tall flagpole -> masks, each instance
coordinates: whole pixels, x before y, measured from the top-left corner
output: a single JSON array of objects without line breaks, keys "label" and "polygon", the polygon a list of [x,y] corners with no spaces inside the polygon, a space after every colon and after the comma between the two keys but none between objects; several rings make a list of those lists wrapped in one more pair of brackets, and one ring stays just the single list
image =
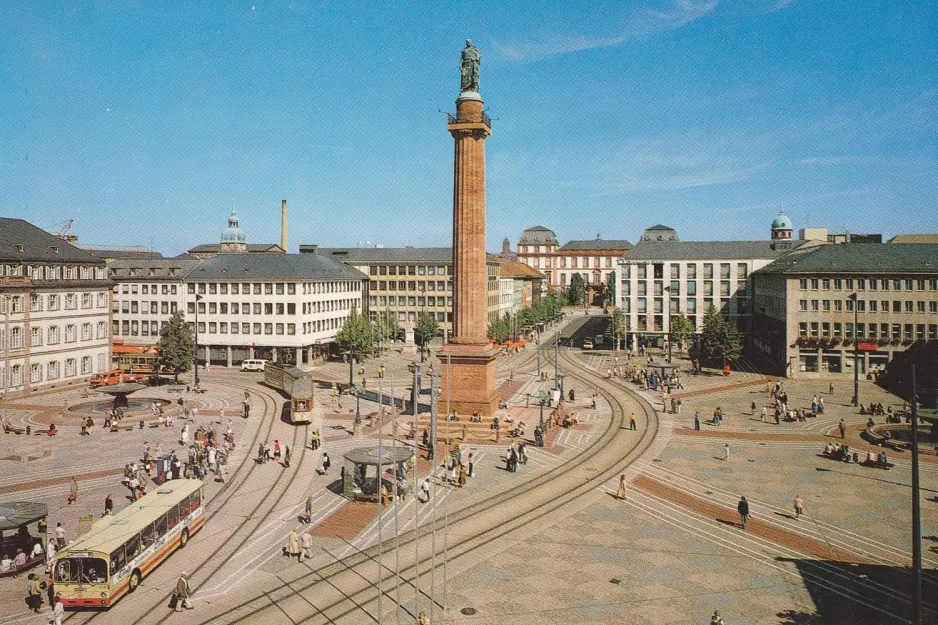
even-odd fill
[{"label": "tall flagpole", "polygon": [[383,422],[379,411],[378,436],[377,498],[377,507],[378,513],[377,517],[378,527],[378,556],[377,560],[378,572],[378,590],[377,609],[379,623],[382,618],[382,583],[383,579],[382,562],[383,556],[382,533],[383,493],[383,447],[382,430]]},{"label": "tall flagpole", "polygon": [[[442,601],[444,612],[446,609],[446,595],[448,548],[448,496],[444,501],[444,543],[443,566],[443,586]],[[446,442],[447,454],[449,453],[450,445],[450,428],[452,375],[451,374],[451,355],[447,353],[447,387],[446,410]]]},{"label": "tall flagpole", "polygon": [[[400,625],[400,572],[399,539],[398,500],[399,497],[397,477],[395,474],[395,499],[393,503],[394,531],[395,569],[395,578],[396,588],[395,592],[396,608],[396,624]],[[391,386],[390,409],[390,413],[392,420],[392,449],[396,451],[397,421],[396,405],[394,402],[394,385],[392,376]],[[381,409],[383,413],[383,387],[381,393]],[[392,457],[396,458],[396,453],[392,453]]]}]

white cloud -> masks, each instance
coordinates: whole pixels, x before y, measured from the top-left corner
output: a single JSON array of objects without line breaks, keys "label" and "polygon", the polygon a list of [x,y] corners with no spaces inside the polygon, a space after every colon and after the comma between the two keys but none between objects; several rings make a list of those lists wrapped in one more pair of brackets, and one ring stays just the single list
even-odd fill
[{"label": "white cloud", "polygon": [[535,61],[559,55],[600,48],[609,48],[618,47],[630,41],[642,40],[667,31],[675,30],[710,14],[717,6],[720,0],[706,0],[696,2],[692,0],[676,0],[668,10],[656,10],[648,8],[627,18],[617,34],[605,37],[578,35],[547,35],[542,40],[517,43],[508,43],[494,42],[495,48],[503,58],[510,61],[523,62]]}]

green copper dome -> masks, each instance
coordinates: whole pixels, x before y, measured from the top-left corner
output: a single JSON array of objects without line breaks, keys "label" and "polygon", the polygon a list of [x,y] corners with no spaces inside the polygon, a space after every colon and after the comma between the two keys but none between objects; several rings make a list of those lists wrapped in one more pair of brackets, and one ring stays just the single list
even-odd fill
[{"label": "green copper dome", "polygon": [[246,236],[239,226],[239,221],[233,208],[231,215],[228,220],[228,227],[224,229],[221,235],[221,243],[246,243]]},{"label": "green copper dome", "polygon": [[785,229],[789,230],[792,229],[792,223],[790,219],[781,211],[778,216],[773,220],[771,227],[773,229]]}]

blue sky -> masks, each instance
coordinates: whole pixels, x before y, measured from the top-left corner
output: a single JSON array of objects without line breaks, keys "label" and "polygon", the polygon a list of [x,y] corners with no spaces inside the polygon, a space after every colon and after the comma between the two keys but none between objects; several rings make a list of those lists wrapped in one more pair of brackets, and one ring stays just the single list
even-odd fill
[{"label": "blue sky", "polygon": [[796,229],[808,225],[863,232],[938,232],[938,5],[932,1],[834,3],[793,0],[689,0],[363,3],[287,1],[221,2],[0,2],[0,215],[26,218],[47,229],[61,228],[68,218],[84,244],[147,245],[173,255],[199,243],[216,242],[234,205],[250,242],[278,242],[280,200],[289,200],[291,245],[448,245],[451,239],[452,141],[444,126],[459,89],[458,60],[466,37],[482,51],[481,92],[494,124],[487,146],[489,250],[497,250],[506,235],[514,246],[524,227],[550,226],[562,241],[595,237],[636,239],[645,227],[659,222],[674,226],[685,240],[768,238],[768,224],[781,209],[792,217]]}]

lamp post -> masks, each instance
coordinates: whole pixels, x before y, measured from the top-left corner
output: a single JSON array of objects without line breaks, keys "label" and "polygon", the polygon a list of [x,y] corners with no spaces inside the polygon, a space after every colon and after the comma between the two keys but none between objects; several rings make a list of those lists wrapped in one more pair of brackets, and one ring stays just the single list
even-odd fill
[{"label": "lamp post", "polygon": [[668,352],[668,361],[670,364],[672,357],[672,347],[671,326],[672,328],[671,320],[671,290],[670,286],[665,286],[663,290],[667,293],[668,297],[667,306],[667,312],[666,316],[667,320],[667,330]]},{"label": "lamp post", "polygon": [[199,382],[200,384],[198,367],[199,351],[199,323],[198,319],[199,309],[199,303],[202,299],[202,296],[197,294],[195,298],[196,299],[195,310],[195,321],[194,344],[194,384],[196,388],[199,388]]},{"label": "lamp post", "polygon": [[853,332],[854,336],[854,382],[853,405],[858,408],[860,404],[859,393],[859,371],[858,367],[859,357],[859,345],[857,329],[858,329],[858,293],[853,293],[848,298],[853,301],[854,315],[854,328]]},{"label": "lamp post", "polygon": [[918,401],[916,383],[916,365],[911,364],[911,380],[912,386],[911,401],[912,453],[912,490],[913,542],[912,546],[913,560],[913,612],[912,625],[918,625],[922,624],[922,541],[920,495],[919,457],[918,440],[918,422],[917,407]]}]

